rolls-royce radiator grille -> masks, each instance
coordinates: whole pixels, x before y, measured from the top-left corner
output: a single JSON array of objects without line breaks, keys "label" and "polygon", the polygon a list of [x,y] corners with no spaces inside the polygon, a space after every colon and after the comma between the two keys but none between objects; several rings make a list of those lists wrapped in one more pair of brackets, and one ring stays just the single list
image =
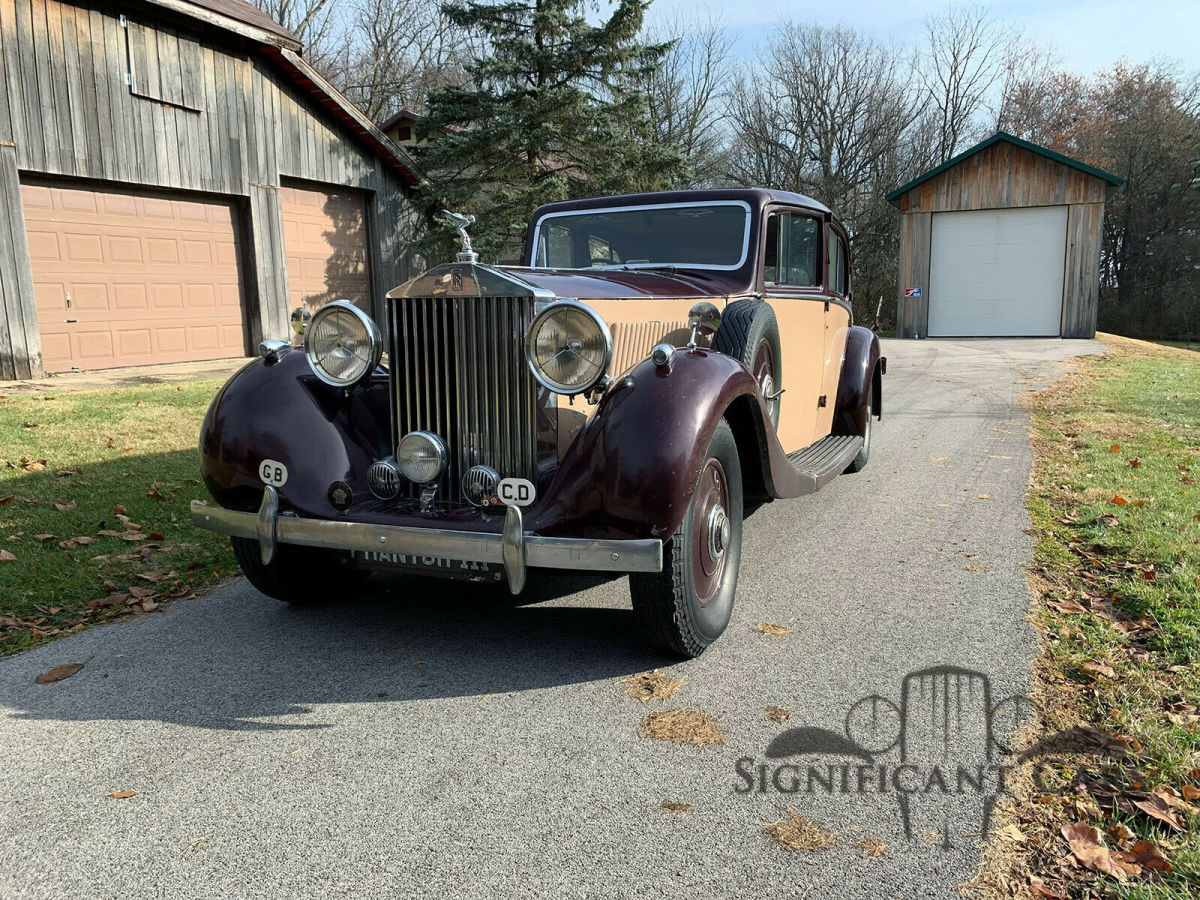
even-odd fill
[{"label": "rolls-royce radiator grille", "polygon": [[389,299],[390,365],[396,424],[393,440],[415,429],[433,431],[445,440],[451,458],[436,495],[441,500],[462,501],[462,476],[472,465],[489,465],[504,477],[536,478],[536,383],[524,358],[524,339],[533,318],[533,299],[517,297],[430,297]]}]

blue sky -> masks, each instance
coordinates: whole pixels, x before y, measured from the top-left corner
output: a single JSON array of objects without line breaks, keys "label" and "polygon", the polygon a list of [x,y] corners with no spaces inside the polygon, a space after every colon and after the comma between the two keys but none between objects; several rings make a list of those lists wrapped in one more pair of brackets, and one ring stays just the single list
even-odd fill
[{"label": "blue sky", "polygon": [[[1185,70],[1200,71],[1200,0],[999,0],[986,4],[1000,16],[1022,28],[1026,34],[1057,50],[1066,68],[1087,75],[1124,57],[1136,63],[1158,57],[1178,62]],[[741,59],[752,58],[757,47],[764,45],[779,22],[787,19],[831,25],[843,24],[871,32],[881,39],[913,43],[921,36],[922,18],[947,6],[945,0],[728,0],[724,3],[712,3],[707,0],[653,0],[648,19],[650,24],[664,17],[695,15],[697,10],[712,10],[739,35],[735,50]]]}]

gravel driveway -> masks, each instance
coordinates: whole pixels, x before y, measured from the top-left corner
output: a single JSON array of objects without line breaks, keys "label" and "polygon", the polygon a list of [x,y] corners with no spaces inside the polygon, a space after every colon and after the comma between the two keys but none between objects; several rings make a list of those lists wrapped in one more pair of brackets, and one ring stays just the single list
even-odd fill
[{"label": "gravel driveway", "polygon": [[[776,765],[764,751],[785,728],[763,716],[768,704],[794,708],[790,727],[805,727],[826,749],[790,760],[817,768],[872,759],[899,765],[894,753],[864,758],[861,728],[854,749],[828,746],[858,699],[875,693],[900,704],[905,674],[935,666],[959,666],[986,675],[993,701],[1022,690],[1035,644],[1023,569],[1032,549],[1022,502],[1031,462],[1020,392],[1056,376],[1068,356],[1102,350],[1095,342],[1045,340],[884,342],[889,368],[870,466],[811,497],[768,504],[748,518],[735,618],[725,636],[700,660],[679,664],[644,651],[635,635],[624,580],[562,578],[534,583],[522,606],[451,583],[378,580],[371,593],[316,610],[293,609],[263,597],[243,582],[134,621],[103,627],[0,661],[0,896],[382,896],[947,897],[974,873],[979,849],[971,830],[904,829],[896,794],[835,785],[797,793],[739,792],[738,759]],[[646,712],[687,706],[718,719],[726,745],[695,748],[638,737]],[[793,853],[767,839],[759,824],[784,817],[788,804],[834,835],[832,849]],[[669,701],[647,707],[624,695],[621,678],[656,667],[685,683]],[[937,798],[938,820],[970,823],[975,797],[951,789]],[[80,674],[58,684],[36,685],[33,676],[63,662],[86,662]],[[753,627],[763,620],[790,626],[787,637],[766,637]],[[667,814],[664,800],[695,804],[691,812]],[[909,683],[913,728],[920,705],[916,681]],[[863,851],[864,839],[888,844],[882,857]]]}]

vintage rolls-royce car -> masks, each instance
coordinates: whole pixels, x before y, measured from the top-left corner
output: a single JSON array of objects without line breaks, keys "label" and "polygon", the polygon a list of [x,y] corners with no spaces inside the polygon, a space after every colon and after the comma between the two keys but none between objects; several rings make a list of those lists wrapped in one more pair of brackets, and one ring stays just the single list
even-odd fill
[{"label": "vintage rolls-royce car", "polygon": [[378,319],[346,301],[292,314],[300,345],[264,340],[258,359],[233,376],[214,399],[201,430],[201,471],[215,504],[193,503],[195,524],[230,535],[244,575],[263,593],[291,603],[312,604],[345,593],[376,569],[497,581],[520,593],[531,569],[628,574],[634,614],[650,644],[684,657],[698,655],[729,623],[737,584],[745,504],[812,493],[839,474],[866,466],[886,362],[873,331],[852,325],[847,232],[827,208],[804,195],[743,189],[640,194],[549,204],[533,212],[521,266],[485,266],[470,249],[466,217],[456,216],[465,247],[455,262],[437,266],[387,294]]}]

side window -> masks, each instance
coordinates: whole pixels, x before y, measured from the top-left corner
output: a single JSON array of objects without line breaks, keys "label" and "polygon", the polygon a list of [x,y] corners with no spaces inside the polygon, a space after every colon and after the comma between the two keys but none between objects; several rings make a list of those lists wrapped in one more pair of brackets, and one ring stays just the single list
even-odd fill
[{"label": "side window", "polygon": [[803,287],[820,285],[820,224],[818,220],[800,213],[771,213],[768,219],[766,233],[766,254],[764,270],[764,283]]},{"label": "side window", "polygon": [[622,262],[619,255],[606,239],[593,235],[588,236],[589,265],[593,267],[616,264]]},{"label": "side window", "polygon": [[568,268],[572,266],[571,233],[564,227],[543,223],[540,233],[540,245],[538,255],[541,265],[547,268]]},{"label": "side window", "polygon": [[846,249],[844,240],[841,236],[831,232],[830,263],[829,282],[831,290],[844,296],[847,294]]}]

